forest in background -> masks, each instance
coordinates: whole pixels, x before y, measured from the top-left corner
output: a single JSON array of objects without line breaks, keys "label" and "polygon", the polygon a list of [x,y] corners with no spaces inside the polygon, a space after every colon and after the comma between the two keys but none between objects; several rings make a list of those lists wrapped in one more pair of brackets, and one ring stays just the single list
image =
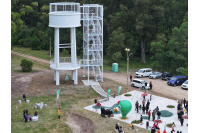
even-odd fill
[{"label": "forest in background", "polygon": [[[49,3],[58,2],[77,2],[81,5],[86,4],[98,4],[103,5],[104,9],[103,42],[104,54],[110,57],[108,63],[118,62],[122,57],[126,57],[126,53],[125,48],[129,48],[131,53],[130,60],[136,57],[141,57],[141,62],[145,63],[145,56],[151,57],[152,62],[152,68],[163,72],[168,71],[174,73],[184,72],[187,77],[188,63],[188,0],[112,0],[37,0],[11,0],[11,45],[18,45],[24,47],[29,47],[34,50],[50,50],[50,36],[51,38],[51,51],[54,52],[54,30],[48,27],[49,19]],[[76,29],[77,52],[78,56],[83,56],[83,40],[82,42],[83,34],[82,27]],[[70,33],[69,29],[60,29],[60,43],[66,43],[70,42]]]}]

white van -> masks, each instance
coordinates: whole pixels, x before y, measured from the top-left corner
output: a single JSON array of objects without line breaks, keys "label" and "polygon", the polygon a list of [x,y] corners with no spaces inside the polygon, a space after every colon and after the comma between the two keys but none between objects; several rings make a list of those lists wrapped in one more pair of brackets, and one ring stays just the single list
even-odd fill
[{"label": "white van", "polygon": [[151,73],[152,75],[152,69],[150,68],[144,68],[142,69],[141,69],[136,72],[135,73],[135,77],[141,77],[148,76],[149,77]]},{"label": "white van", "polygon": [[[150,87],[150,86],[146,81],[138,79],[133,79],[132,83],[131,81],[131,86],[134,87],[138,87],[144,89],[146,88],[147,89],[151,88]],[[146,83],[146,87],[145,85]]]}]

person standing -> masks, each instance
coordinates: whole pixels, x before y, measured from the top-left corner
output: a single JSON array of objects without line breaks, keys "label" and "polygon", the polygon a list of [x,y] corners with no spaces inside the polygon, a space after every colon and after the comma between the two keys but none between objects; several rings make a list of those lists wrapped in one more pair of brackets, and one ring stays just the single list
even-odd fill
[{"label": "person standing", "polygon": [[155,110],[153,110],[152,114],[153,122],[155,119]]},{"label": "person standing", "polygon": [[59,107],[58,114],[60,120],[61,111]]},{"label": "person standing", "polygon": [[174,128],[175,126],[173,121],[172,126],[172,131],[174,131],[175,132]]},{"label": "person standing", "polygon": [[135,106],[135,112],[137,109],[137,102],[139,101],[136,101]]},{"label": "person standing", "polygon": [[137,114],[138,112],[138,108],[139,104],[138,106],[138,100],[136,104]]},{"label": "person standing", "polygon": [[141,114],[140,120],[142,126],[143,123],[143,116]]},{"label": "person standing", "polygon": [[152,88],[152,81],[150,81],[150,91]]},{"label": "person standing", "polygon": [[186,101],[185,97],[183,101],[184,107],[185,108]]},{"label": "person standing", "polygon": [[150,122],[151,110],[149,110],[148,115],[148,119]]},{"label": "person standing", "polygon": [[155,109],[157,113],[159,110],[158,105],[156,109]]},{"label": "person standing", "polygon": [[27,121],[27,117],[26,113],[24,114],[25,124]]},{"label": "person standing", "polygon": [[132,83],[132,75],[130,75],[130,80]]},{"label": "person standing", "polygon": [[148,98],[147,104],[149,107],[150,103],[149,100]]},{"label": "person standing", "polygon": [[146,116],[148,113],[149,107],[146,103]]},{"label": "person standing", "polygon": [[146,110],[145,106],[142,107],[143,113],[144,115],[145,113],[145,108]]},{"label": "person standing", "polygon": [[184,120],[182,116],[181,116],[180,120],[181,124],[182,127],[183,125]]},{"label": "person standing", "polygon": [[160,116],[161,114],[159,110],[157,113],[158,116],[157,119],[160,119]]},{"label": "person standing", "polygon": [[145,101],[144,98],[142,102],[143,106],[145,105]]},{"label": "person standing", "polygon": [[23,100],[26,101],[26,97],[24,93],[23,96]]}]

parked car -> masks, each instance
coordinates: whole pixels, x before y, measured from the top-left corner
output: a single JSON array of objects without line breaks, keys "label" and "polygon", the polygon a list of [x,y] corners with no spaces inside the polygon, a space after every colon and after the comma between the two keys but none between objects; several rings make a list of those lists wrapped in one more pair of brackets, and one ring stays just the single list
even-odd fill
[{"label": "parked car", "polygon": [[185,76],[179,75],[181,76],[174,76],[171,78],[169,79],[171,80],[168,80],[167,84],[172,86],[181,85],[187,80],[186,76]]},{"label": "parked car", "polygon": [[168,72],[164,72],[163,74],[162,72],[161,79],[164,80],[168,80],[172,77],[174,76]]},{"label": "parked car", "polygon": [[155,79],[156,77],[156,79],[161,77],[161,74],[163,73],[157,72],[153,72],[152,75],[151,73],[149,77],[150,79],[153,78]]},{"label": "parked car", "polygon": [[141,69],[136,72],[135,73],[135,77],[139,77],[150,76],[148,75],[152,74],[152,69],[150,68],[144,68],[142,69]]},{"label": "parked car", "polygon": [[181,86],[182,89],[188,89],[188,80],[186,80]]},{"label": "parked car", "polygon": [[[133,79],[132,83],[131,81],[131,86],[134,87],[138,87],[143,89],[147,88],[145,89],[149,89],[150,88],[148,83],[146,81],[138,79]],[[146,88],[145,86],[146,83]]]}]

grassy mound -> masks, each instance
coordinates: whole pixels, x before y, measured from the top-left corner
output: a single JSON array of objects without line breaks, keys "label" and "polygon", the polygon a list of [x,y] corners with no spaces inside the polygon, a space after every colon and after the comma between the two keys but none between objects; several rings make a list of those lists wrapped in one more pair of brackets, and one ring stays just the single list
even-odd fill
[{"label": "grassy mound", "polygon": [[[172,123],[168,123],[166,126],[170,128],[172,128],[173,123],[172,125]],[[175,123],[174,126],[176,127]]]},{"label": "grassy mound", "polygon": [[137,124],[141,123],[140,122],[140,120],[135,120],[133,121],[132,122],[132,123]]},{"label": "grassy mound", "polygon": [[175,106],[171,105],[166,106],[169,108],[175,108]]},{"label": "grassy mound", "polygon": [[130,94],[124,94],[124,96],[133,96]]}]

